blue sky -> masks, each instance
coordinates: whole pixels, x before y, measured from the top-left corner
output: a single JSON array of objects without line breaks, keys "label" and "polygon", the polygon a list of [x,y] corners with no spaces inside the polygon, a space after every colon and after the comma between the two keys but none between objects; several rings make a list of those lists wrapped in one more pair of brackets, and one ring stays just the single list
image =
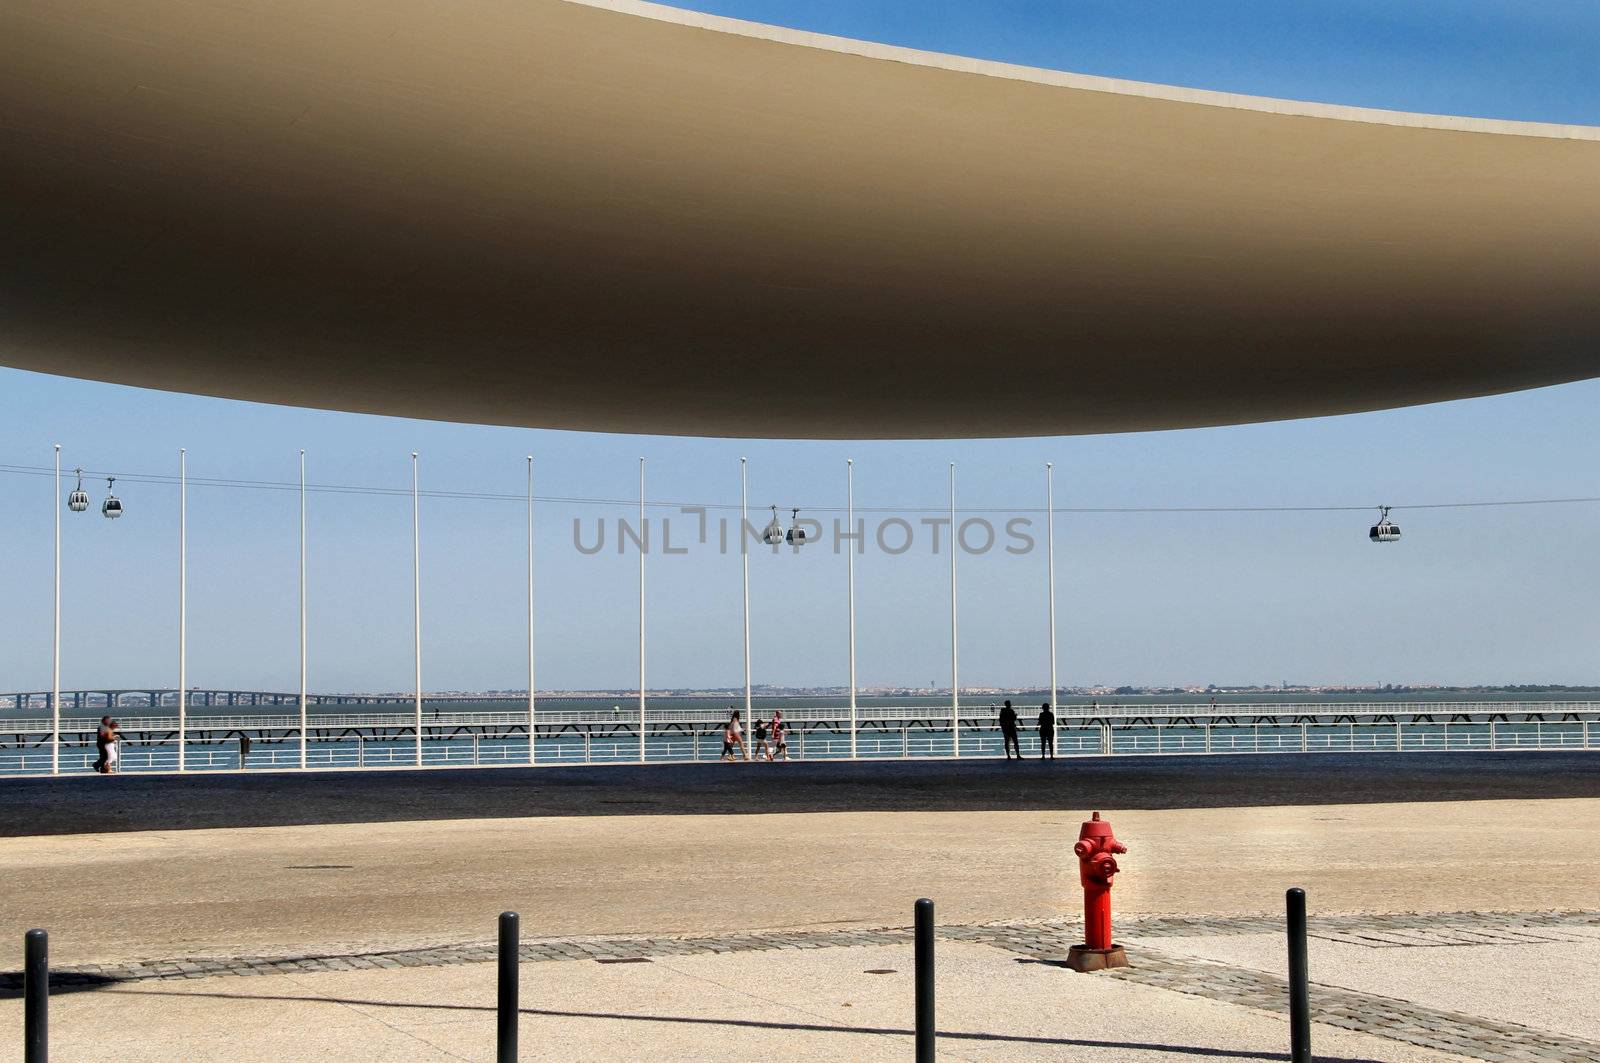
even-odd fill
[{"label": "blue sky", "polygon": [[[1355,506],[1600,495],[1595,463],[1600,382],[1377,414],[1178,433],[992,441],[861,443],[669,439],[463,426],[290,409],[173,395],[0,370],[0,465],[46,466],[58,440],[67,466],[171,474],[185,445],[192,476],[292,481],[298,448],[308,449],[312,482],[407,487],[410,451],[422,452],[425,488],[519,494],[526,453],[537,455],[541,496],[628,498],[636,491],[637,457],[647,455],[652,498],[736,504],[739,456],[750,457],[752,506],[842,506],[845,457],[856,458],[858,507],[942,507],[949,461],[959,463],[961,508],[1040,507],[1045,460],[1055,461],[1057,506]],[[1600,681],[1600,504],[1467,510],[1396,510],[1406,539],[1383,548],[1366,542],[1367,513],[1063,514],[1056,530],[1061,683]],[[1572,3],[898,3],[850,2],[700,4],[715,13],[894,43],[1091,73],[1330,102],[1532,120],[1600,123],[1600,5]],[[195,486],[190,493],[191,680],[200,685],[291,689],[296,681],[296,500],[293,493]],[[172,683],[176,667],[176,489],[132,482],[117,485],[129,512],[115,523],[92,513],[65,517],[64,685]],[[405,689],[411,672],[409,499],[321,493],[311,499],[311,685],[316,689]],[[518,502],[429,498],[423,501],[425,685],[433,689],[519,686],[524,680],[523,509]],[[636,676],[635,558],[574,549],[571,522],[625,515],[618,507],[547,502],[538,509],[540,687],[626,687]],[[798,554],[751,558],[755,680],[778,685],[845,682],[845,559],[823,543]],[[741,676],[738,558],[707,550],[649,560],[651,685],[737,684]],[[948,682],[948,558],[919,547],[897,558],[872,551],[858,561],[859,673],[863,685]],[[975,685],[1042,684],[1048,678],[1043,553],[960,558],[962,682]],[[49,683],[51,482],[0,472],[0,689],[41,689]]]},{"label": "blue sky", "polygon": [[836,35],[1082,73],[1313,101],[1498,118],[1593,124],[1600,120],[1600,6],[1589,0],[1542,0],[1530,4],[1501,0],[1343,0],[805,0],[725,0],[673,6]]}]

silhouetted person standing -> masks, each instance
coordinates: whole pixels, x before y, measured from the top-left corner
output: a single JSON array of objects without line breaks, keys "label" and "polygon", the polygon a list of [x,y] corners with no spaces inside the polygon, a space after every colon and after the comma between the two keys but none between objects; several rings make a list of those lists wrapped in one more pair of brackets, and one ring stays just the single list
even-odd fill
[{"label": "silhouetted person standing", "polygon": [[1018,737],[1018,717],[1010,701],[1006,700],[999,714],[999,723],[1003,738],[1006,757],[1008,761],[1012,759],[1012,754],[1015,750],[1016,759],[1021,760],[1020,747]]},{"label": "silhouetted person standing", "polygon": [[1041,754],[1041,759],[1045,759],[1047,752],[1050,759],[1054,759],[1055,718],[1049,703],[1043,703],[1038,718]]}]

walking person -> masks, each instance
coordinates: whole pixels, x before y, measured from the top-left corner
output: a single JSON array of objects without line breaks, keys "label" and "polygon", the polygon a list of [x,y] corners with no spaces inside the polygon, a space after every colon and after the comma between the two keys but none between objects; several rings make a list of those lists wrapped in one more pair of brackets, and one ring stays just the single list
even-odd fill
[{"label": "walking person", "polygon": [[122,741],[117,720],[109,719],[106,725],[106,774],[114,774],[119,773],[119,748]]},{"label": "walking person", "polygon": [[1055,718],[1049,702],[1042,704],[1038,719],[1041,754],[1041,759],[1045,759],[1047,751],[1050,759],[1055,759],[1054,745],[1055,729]]},{"label": "walking person", "polygon": [[730,762],[736,759],[734,751],[737,746],[741,758],[747,759],[748,755],[746,750],[739,710],[731,710],[730,720],[725,724],[722,758],[725,762]]},{"label": "walking person", "polygon": [[772,752],[769,756],[770,761],[779,759],[788,760],[787,741],[788,728],[781,715],[781,711],[775,710],[771,722],[771,730]]},{"label": "walking person", "polygon": [[1006,700],[999,714],[999,724],[1003,737],[1006,759],[1011,761],[1014,750],[1016,759],[1020,761],[1022,757],[1020,750],[1018,731],[1018,718],[1010,700]]},{"label": "walking person", "polygon": [[239,731],[239,764],[241,771],[248,767],[247,761],[251,748],[251,739],[245,732]]},{"label": "walking person", "polygon": [[97,729],[96,742],[97,758],[93,765],[93,770],[97,773],[105,774],[109,773],[108,762],[109,758],[108,749],[110,743],[111,727],[111,718],[108,714],[101,718]]},{"label": "walking person", "polygon": [[757,760],[765,758],[769,763],[772,759],[772,751],[768,738],[768,725],[758,717],[753,726],[753,733],[751,750],[753,758]]}]

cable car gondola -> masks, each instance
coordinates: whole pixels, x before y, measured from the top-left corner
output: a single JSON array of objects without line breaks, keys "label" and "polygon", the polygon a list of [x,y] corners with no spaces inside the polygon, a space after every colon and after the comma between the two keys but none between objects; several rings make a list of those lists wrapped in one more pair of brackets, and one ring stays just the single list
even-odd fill
[{"label": "cable car gondola", "polygon": [[1387,542],[1396,541],[1401,538],[1401,528],[1387,518],[1391,507],[1385,506],[1380,506],[1380,521],[1370,528],[1369,537],[1372,542]]},{"label": "cable car gondola", "polygon": [[82,484],[82,468],[75,469],[77,476],[77,487],[70,492],[67,498],[67,506],[71,512],[83,512],[87,510],[90,504],[90,499]]},{"label": "cable car gondola", "polygon": [[101,507],[103,516],[109,519],[114,519],[121,516],[123,512],[123,507],[121,502],[112,492],[115,477],[108,477],[108,494]]},{"label": "cable car gondola", "polygon": [[772,519],[763,531],[762,538],[763,543],[770,546],[780,546],[784,540],[784,534],[782,526],[777,514],[777,509],[775,505],[770,507],[772,511]]},{"label": "cable car gondola", "polygon": [[798,547],[808,542],[805,530],[798,523],[798,508],[793,508],[792,513],[792,522],[785,539],[791,546]]}]

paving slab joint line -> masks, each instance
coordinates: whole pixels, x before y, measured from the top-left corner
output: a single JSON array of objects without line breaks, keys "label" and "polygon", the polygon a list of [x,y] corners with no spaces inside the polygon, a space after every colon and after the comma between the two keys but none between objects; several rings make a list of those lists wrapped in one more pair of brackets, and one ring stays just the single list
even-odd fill
[{"label": "paving slab joint line", "polygon": [[[1430,1007],[1408,1001],[1314,982],[1311,987],[1312,1017],[1316,1022],[1490,1062],[1506,1058],[1508,1049],[1530,1063],[1593,1063],[1600,1058],[1600,1042]],[[1138,983],[1284,1016],[1287,1011],[1288,990],[1285,978],[1206,959],[1177,956],[1141,946],[1131,967],[1105,972],[1103,977]],[[1059,956],[1060,940],[1041,941],[1040,955]],[[1014,948],[1014,941],[995,942],[999,948]]]},{"label": "paving slab joint line", "polygon": [[[493,961],[496,947],[493,941],[455,941],[416,947],[361,951],[358,945],[306,955],[209,956],[135,960],[116,964],[88,964],[56,969],[51,982],[78,987],[112,982],[182,977],[195,974],[235,974],[422,966]],[[716,934],[666,935],[592,935],[558,938],[524,938],[519,951],[522,958],[535,963],[594,958],[599,955],[625,957],[908,943],[911,927],[900,925],[851,929],[743,931]],[[1505,927],[1600,926],[1600,911],[1571,909],[1530,912],[1378,913],[1343,913],[1312,918],[1311,929],[1328,932],[1362,929],[1373,931],[1450,927]],[[1077,920],[1059,917],[942,925],[936,931],[945,940],[977,941],[1025,953],[1044,936],[1051,949],[1077,938]],[[1135,916],[1123,920],[1128,938],[1276,932],[1282,923],[1269,916]],[[21,972],[0,972],[0,996],[21,992]]]}]

